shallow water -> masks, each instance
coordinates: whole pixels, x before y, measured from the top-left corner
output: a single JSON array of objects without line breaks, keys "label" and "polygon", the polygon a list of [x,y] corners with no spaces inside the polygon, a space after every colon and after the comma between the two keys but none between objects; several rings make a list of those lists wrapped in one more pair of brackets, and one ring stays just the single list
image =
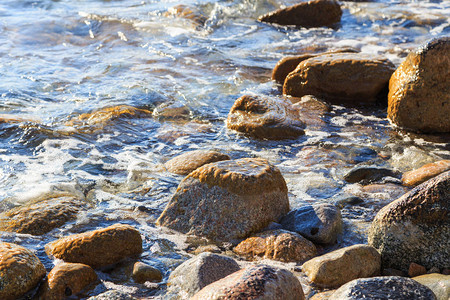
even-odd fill
[{"label": "shallow water", "polygon": [[[174,1],[138,0],[28,1],[2,0],[0,8],[0,211],[25,203],[42,194],[68,191],[96,202],[96,208],[80,214],[77,220],[40,237],[2,232],[2,240],[18,243],[35,250],[48,269],[54,264],[43,251],[44,244],[59,237],[121,222],[137,227],[145,239],[142,260],[163,270],[166,275],[186,257],[182,244],[184,237],[156,228],[154,222],[175,190],[182,177],[166,172],[161,164],[176,155],[193,149],[216,149],[235,157],[264,157],[279,167],[286,179],[292,208],[306,203],[331,202],[349,196],[360,196],[365,203],[342,208],[346,229],[339,246],[365,242],[367,227],[379,209],[405,192],[404,188],[394,185],[364,187],[357,184],[346,184],[342,177],[357,164],[370,164],[393,168],[403,172],[440,159],[450,159],[449,136],[429,136],[407,133],[394,128],[386,118],[386,109],[382,107],[351,108],[335,105],[318,126],[307,128],[306,135],[294,140],[280,141],[261,141],[248,138],[226,129],[224,121],[234,101],[243,94],[280,95],[279,86],[270,80],[271,70],[280,58],[302,52],[353,46],[365,53],[385,55],[398,66],[410,50],[433,38],[450,34],[450,1],[404,1],[342,2],[344,13],[339,27],[310,29],[274,26],[257,22],[258,15],[295,2],[282,0],[182,1],[200,17],[193,20],[165,13],[180,2]],[[164,296],[164,284],[144,287],[123,280],[113,272],[104,272],[103,285],[90,294],[95,294],[106,288],[124,290],[139,296]],[[106,114],[85,119],[79,115],[118,105],[129,105],[149,112],[157,110],[164,113]],[[171,112],[163,105],[172,105],[172,110],[180,118],[170,118]]]}]

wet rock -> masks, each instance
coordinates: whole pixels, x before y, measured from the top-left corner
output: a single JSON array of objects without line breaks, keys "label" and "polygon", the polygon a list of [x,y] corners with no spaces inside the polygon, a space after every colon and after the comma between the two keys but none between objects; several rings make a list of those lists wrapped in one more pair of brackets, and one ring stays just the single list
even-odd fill
[{"label": "wet rock", "polygon": [[375,248],[368,245],[359,244],[336,250],[321,256],[316,257],[306,262],[302,266],[302,271],[307,275],[310,280],[319,286],[326,287],[337,287],[354,279],[375,276],[380,273],[381,263],[380,255]]},{"label": "wet rock", "polygon": [[203,253],[186,261],[175,269],[171,274],[168,281],[168,294],[177,295],[177,298],[185,299],[189,299],[204,287],[233,273],[239,270],[240,268],[236,261],[231,258],[225,256],[209,253]]},{"label": "wet rock", "polygon": [[301,284],[293,274],[286,270],[264,265],[256,265],[236,272],[226,277],[207,286],[193,296],[192,300],[238,299],[246,299],[250,300],[254,299],[281,300],[301,300],[305,299]]},{"label": "wet rock", "polygon": [[153,112],[153,116],[161,120],[182,119],[189,119],[191,113],[189,108],[185,105],[184,104],[179,102],[174,102],[176,103],[163,103],[156,107]]},{"label": "wet rock", "polygon": [[402,177],[402,181],[405,186],[415,186],[420,184],[446,171],[450,170],[450,160],[443,160],[427,164],[423,166],[418,169],[414,170],[404,173]]},{"label": "wet rock", "polygon": [[419,276],[427,273],[425,272],[427,271],[425,267],[415,263],[411,263],[408,270],[408,276],[411,277]]},{"label": "wet rock", "polygon": [[287,97],[289,101],[293,102],[292,108],[296,109],[300,115],[303,121],[306,125],[308,129],[313,130],[323,130],[326,125],[325,121],[323,120],[323,116],[327,113],[331,111],[331,106],[326,102],[314,96],[310,95],[307,95],[300,98],[296,97]]},{"label": "wet rock", "polygon": [[87,299],[89,300],[136,300],[138,299],[124,292],[116,290],[111,290],[106,292],[105,292],[96,296],[94,296]]},{"label": "wet rock", "polygon": [[125,258],[131,256],[139,255],[142,251],[142,239],[140,233],[136,229],[129,225],[121,224],[116,224],[105,228],[65,237],[48,244],[45,247],[46,253],[67,262],[80,263],[86,264],[95,268],[104,266],[116,263]]},{"label": "wet rock", "polygon": [[392,267],[406,272],[411,262],[415,262],[429,269],[433,267],[444,268],[450,264],[450,170],[440,175],[423,183],[401,197],[381,209],[372,222],[368,237],[368,243],[378,249],[382,257],[383,267],[387,268]]},{"label": "wet rock", "polygon": [[342,231],[342,217],[339,209],[333,205],[325,203],[326,204],[321,204],[307,205],[294,210],[288,213],[281,221],[283,228],[287,230],[296,232],[308,239],[316,243],[328,244],[336,242],[337,237]]},{"label": "wet rock", "polygon": [[36,286],[46,273],[44,266],[38,258],[29,250],[21,246],[12,243],[0,242],[0,299],[9,300],[13,300],[20,297]]},{"label": "wet rock", "polygon": [[438,39],[433,40],[426,45],[410,53],[403,63],[399,66],[392,76],[389,83],[388,108],[388,117],[394,123],[402,127],[416,131],[425,132],[450,132],[450,45],[450,37],[443,37]]},{"label": "wet rock", "polygon": [[396,172],[390,169],[380,167],[372,166],[357,166],[351,170],[344,176],[344,180],[350,183],[358,183],[367,184],[373,182],[379,181],[385,177],[398,177],[399,173]]},{"label": "wet rock", "polygon": [[180,184],[176,192],[157,221],[157,225],[164,226],[183,233],[206,237],[216,241],[230,241],[243,238],[266,227],[270,222],[278,220],[289,211],[289,204],[286,184],[280,171],[266,160],[257,158],[244,158],[244,159],[221,161],[205,165],[190,173]]},{"label": "wet rock", "polygon": [[274,11],[259,17],[258,20],[262,22],[271,23],[275,23],[281,25],[293,25],[305,27],[320,27],[325,26],[330,27],[340,21],[342,14],[341,8],[338,2],[333,0],[312,0],[314,1],[303,2],[296,5]]},{"label": "wet rock", "polygon": [[225,160],[229,160],[230,157],[217,151],[205,150],[196,150],[192,151],[189,151],[175,157],[165,163],[165,167],[169,172],[181,175],[186,175],[193,171],[202,165],[214,162]]},{"label": "wet rock", "polygon": [[426,275],[419,276],[412,278],[412,279],[429,288],[432,290],[438,300],[446,300],[450,299],[450,275],[434,274],[428,274]]},{"label": "wet rock", "polygon": [[162,281],[163,276],[160,270],[149,265],[145,264],[141,262],[136,262],[133,267],[132,277],[134,281],[140,283],[144,283],[147,281],[154,282],[158,282]]},{"label": "wet rock", "polygon": [[272,139],[277,140],[282,139],[295,138],[304,134],[305,123],[300,118],[300,114],[289,105],[291,104],[273,98],[247,95],[245,95],[236,100],[229,113],[227,120],[227,128],[244,133],[256,138],[265,139]]},{"label": "wet rock", "polygon": [[60,300],[76,294],[89,287],[93,288],[93,285],[98,279],[97,275],[91,267],[87,265],[75,263],[61,263],[53,268],[48,275],[46,280],[40,288],[38,299],[47,300]]},{"label": "wet rock", "polygon": [[42,201],[36,201],[29,204],[17,207],[0,214],[0,230],[35,235],[42,235],[54,229],[62,226],[67,222],[76,218],[78,212],[89,207],[88,203],[82,200],[72,197],[57,197]]},{"label": "wet rock", "polygon": [[260,233],[243,241],[234,248],[234,252],[242,256],[252,259],[256,257],[260,257],[287,262],[303,262],[317,255],[317,250],[314,244],[300,235],[295,233],[284,230],[273,230]]},{"label": "wet rock", "polygon": [[200,11],[193,7],[192,7],[185,5],[181,4],[175,6],[171,8],[165,13],[163,15],[167,17],[171,16],[178,17],[190,20],[199,26],[203,26],[205,23],[207,19]]},{"label": "wet rock", "polygon": [[392,299],[425,300],[432,300],[436,298],[432,291],[427,287],[420,284],[409,278],[393,276],[389,276],[385,277],[378,277],[359,279],[354,280],[342,286],[334,292],[328,300],[348,300],[371,299],[375,300]]},{"label": "wet rock", "polygon": [[335,206],[341,209],[342,208],[348,206],[353,206],[364,203],[364,200],[359,197],[355,196],[349,196],[351,197],[347,197],[339,199],[335,201]]},{"label": "wet rock", "polygon": [[334,103],[351,102],[356,104],[376,102],[378,96],[386,87],[390,77],[395,68],[393,64],[389,60],[382,57],[365,54],[355,53],[336,53],[313,57],[302,61],[286,78],[283,87],[283,94],[297,97],[301,97],[305,95],[313,95]]}]

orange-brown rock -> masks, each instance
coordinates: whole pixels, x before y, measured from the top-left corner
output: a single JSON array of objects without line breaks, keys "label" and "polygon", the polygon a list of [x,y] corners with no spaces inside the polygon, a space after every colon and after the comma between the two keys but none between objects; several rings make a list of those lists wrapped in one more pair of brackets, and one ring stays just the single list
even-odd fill
[{"label": "orange-brown rock", "polygon": [[413,52],[411,52],[405,60],[397,69],[392,76],[389,83],[388,108],[388,118],[399,126],[416,131],[425,132],[450,132],[450,37],[445,37],[433,40],[426,45]]},{"label": "orange-brown rock", "polygon": [[319,27],[326,26],[330,27],[340,21],[342,14],[341,8],[338,2],[333,0],[314,0],[306,2],[302,2],[296,5],[274,11],[259,17],[258,20],[262,22],[271,23],[275,23],[281,25],[293,25],[305,27]]},{"label": "orange-brown rock", "polygon": [[426,274],[426,270],[427,271],[425,267],[421,265],[415,263],[411,263],[409,266],[408,272],[408,276],[411,277],[419,276],[422,275]]},{"label": "orange-brown rock", "polygon": [[158,282],[162,281],[163,276],[160,270],[149,265],[145,264],[141,262],[136,262],[133,267],[132,277],[134,281],[140,283],[144,283],[147,281],[154,282]]},{"label": "orange-brown rock", "polygon": [[304,134],[305,123],[300,118],[298,111],[292,108],[289,103],[274,98],[246,95],[236,100],[229,113],[227,120],[227,128],[244,133],[256,138],[265,139],[273,139],[277,140],[282,139],[295,138]]},{"label": "orange-brown rock", "polygon": [[186,175],[203,165],[214,162],[225,160],[229,160],[231,158],[227,155],[217,151],[205,150],[195,150],[193,151],[189,151],[175,157],[165,163],[165,167],[169,172],[181,175]]},{"label": "orange-brown rock", "polygon": [[328,300],[331,295],[337,290],[329,290],[331,291],[321,292],[316,294],[312,296],[309,300]]},{"label": "orange-brown rock", "polygon": [[13,300],[17,299],[35,287],[44,276],[46,273],[44,266],[38,258],[29,250],[21,246],[12,243],[0,242],[0,299],[7,300]]},{"label": "orange-brown rock", "polygon": [[264,159],[252,158],[221,161],[202,166],[191,173],[180,183],[176,192],[157,221],[158,225],[167,227],[183,233],[206,237],[218,241],[227,241],[243,238],[264,228],[272,221],[277,221],[289,211],[289,204],[286,183],[278,168],[274,166]]},{"label": "orange-brown rock", "polygon": [[171,16],[179,17],[193,21],[195,24],[200,26],[204,25],[207,19],[198,9],[182,4],[175,6],[171,8],[166,12],[165,11],[164,16],[168,17]]},{"label": "orange-brown rock", "polygon": [[195,300],[243,299],[250,300],[301,300],[305,299],[301,284],[295,276],[289,271],[265,265],[257,265],[243,269],[232,274],[205,287],[190,299]]},{"label": "orange-brown rock", "polygon": [[97,275],[93,269],[89,265],[74,263],[61,263],[52,269],[43,285],[40,287],[38,299],[45,300],[61,300],[73,295],[77,294],[83,290],[93,286],[93,285],[98,279]]},{"label": "orange-brown rock", "polygon": [[45,247],[46,253],[67,262],[80,263],[86,264],[95,268],[116,263],[126,257],[138,255],[142,252],[142,239],[140,233],[136,229],[129,225],[121,224],[116,224],[105,228],[65,237],[48,244]]},{"label": "orange-brown rock", "polygon": [[418,169],[414,170],[404,173],[402,177],[402,181],[405,186],[415,186],[420,184],[446,171],[450,170],[450,160],[443,160],[427,164],[423,166]]},{"label": "orange-brown rock", "polygon": [[287,262],[303,262],[317,255],[317,250],[314,244],[300,235],[296,233],[283,230],[272,230],[270,231],[262,232],[243,241],[234,248],[234,252],[242,256],[252,259],[260,257]]},{"label": "orange-brown rock", "polygon": [[363,103],[374,102],[379,94],[385,89],[389,81],[391,75],[395,69],[394,65],[387,59],[382,57],[365,54],[355,53],[336,53],[312,57],[301,62],[286,78],[283,87],[283,94],[299,97],[306,95],[313,95],[335,103],[344,102]]}]

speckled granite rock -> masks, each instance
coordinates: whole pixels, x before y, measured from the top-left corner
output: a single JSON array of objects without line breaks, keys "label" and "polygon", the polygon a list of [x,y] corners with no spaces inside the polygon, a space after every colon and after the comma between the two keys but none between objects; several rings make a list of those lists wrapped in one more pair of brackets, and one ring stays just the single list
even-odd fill
[{"label": "speckled granite rock", "polygon": [[166,162],[165,165],[166,168],[169,172],[181,175],[186,175],[203,165],[214,162],[225,160],[229,160],[230,157],[217,151],[205,150],[196,150],[192,151],[189,151],[175,157]]},{"label": "speckled granite rock", "polygon": [[431,289],[436,296],[437,300],[446,300],[450,299],[450,275],[446,275],[435,273],[429,274],[413,277],[412,279],[427,287]]},{"label": "speckled granite rock", "polygon": [[416,186],[444,172],[450,170],[450,160],[441,160],[436,162],[427,164],[415,170],[410,171],[404,173],[402,177],[402,181],[405,186]]}]

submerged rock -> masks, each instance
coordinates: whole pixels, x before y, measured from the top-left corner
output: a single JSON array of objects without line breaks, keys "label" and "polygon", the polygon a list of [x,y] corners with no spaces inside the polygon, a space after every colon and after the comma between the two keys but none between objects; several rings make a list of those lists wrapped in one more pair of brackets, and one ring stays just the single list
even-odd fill
[{"label": "submerged rock", "polygon": [[163,15],[167,17],[171,16],[178,17],[190,20],[199,26],[203,26],[205,23],[207,19],[200,11],[193,7],[192,7],[182,4],[175,6],[171,8],[166,12]]},{"label": "submerged rock", "polygon": [[227,128],[244,133],[257,138],[266,139],[272,139],[277,140],[282,139],[295,138],[304,134],[305,123],[300,118],[299,113],[290,106],[290,104],[274,98],[245,95],[236,100],[229,113],[227,120]]},{"label": "submerged rock", "polygon": [[163,276],[160,270],[149,265],[145,264],[141,262],[136,262],[133,267],[132,277],[134,281],[140,283],[144,283],[147,281],[154,282],[158,282],[162,281],[163,277]]},{"label": "submerged rock", "polygon": [[385,177],[398,177],[399,173],[387,168],[378,167],[374,166],[357,166],[351,170],[344,176],[344,180],[350,183],[360,183],[367,184],[373,182],[379,181]]},{"label": "submerged rock", "polygon": [[450,299],[450,276],[448,275],[439,274],[433,273],[435,274],[428,274],[411,278],[414,280],[427,287],[431,289],[436,296],[437,300],[446,300]]},{"label": "submerged rock", "polygon": [[180,184],[176,192],[157,221],[158,225],[167,227],[183,233],[206,237],[218,241],[229,241],[246,237],[250,234],[261,230],[273,221],[277,221],[289,211],[289,204],[286,183],[280,171],[266,160],[257,158],[244,158],[244,159],[221,161],[205,165],[190,173]]},{"label": "submerged rock", "polygon": [[427,164],[423,166],[418,169],[414,170],[404,173],[402,177],[402,181],[405,186],[415,186],[420,184],[446,171],[450,170],[450,160],[441,160],[436,162]]},{"label": "submerged rock", "polygon": [[392,76],[389,83],[388,110],[388,118],[398,125],[405,128],[417,131],[426,132],[450,132],[450,37],[443,37],[438,39],[433,40],[426,45],[413,52],[411,52],[405,60],[397,69]]},{"label": "submerged rock", "polygon": [[231,158],[227,155],[217,151],[205,150],[195,150],[193,151],[189,151],[175,157],[166,162],[165,165],[166,168],[169,172],[181,175],[186,175],[203,165],[214,162],[225,160],[229,160]]}]

